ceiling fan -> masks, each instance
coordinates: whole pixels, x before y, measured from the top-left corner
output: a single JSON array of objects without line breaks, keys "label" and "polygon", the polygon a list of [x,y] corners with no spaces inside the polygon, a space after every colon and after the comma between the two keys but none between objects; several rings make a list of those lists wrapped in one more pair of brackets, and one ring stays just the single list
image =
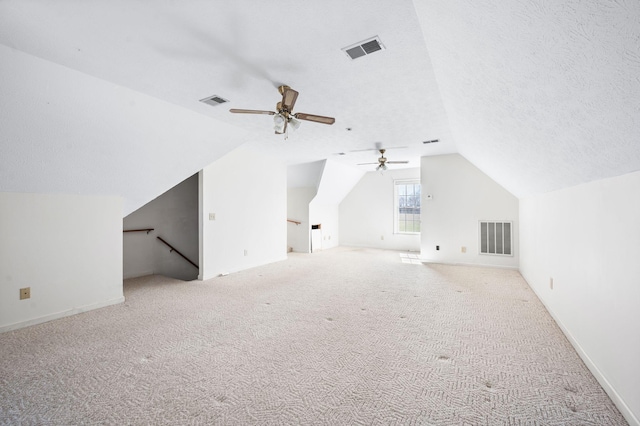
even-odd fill
[{"label": "ceiling fan", "polygon": [[282,96],[282,100],[276,104],[276,111],[255,110],[241,109],[230,109],[231,113],[274,115],[274,128],[276,134],[287,134],[287,130],[288,126],[293,127],[294,130],[300,126],[300,120],[310,121],[325,124],[331,125],[335,122],[335,118],[303,113],[292,113],[293,109],[299,93],[286,85],[282,85],[277,88]]},{"label": "ceiling fan", "polygon": [[360,163],[357,165],[372,165],[377,164],[376,171],[379,170],[387,170],[387,164],[406,164],[410,162],[408,161],[387,161],[387,158],[383,155],[386,151],[386,149],[385,149],[380,148],[379,151],[381,155],[380,159],[379,157],[377,163]]}]

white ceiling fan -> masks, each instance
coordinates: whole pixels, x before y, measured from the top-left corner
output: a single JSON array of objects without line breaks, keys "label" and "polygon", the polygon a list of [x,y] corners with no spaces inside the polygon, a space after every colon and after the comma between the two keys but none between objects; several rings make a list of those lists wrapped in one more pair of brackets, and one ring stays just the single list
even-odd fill
[{"label": "white ceiling fan", "polygon": [[335,118],[310,114],[304,113],[293,113],[293,109],[299,93],[286,85],[282,85],[277,88],[282,96],[282,100],[276,104],[276,111],[237,109],[233,108],[229,111],[233,113],[250,114],[265,114],[274,116],[274,128],[276,134],[285,134],[286,139],[288,125],[296,129],[300,126],[300,120],[310,121],[325,124],[331,125],[335,122]]}]

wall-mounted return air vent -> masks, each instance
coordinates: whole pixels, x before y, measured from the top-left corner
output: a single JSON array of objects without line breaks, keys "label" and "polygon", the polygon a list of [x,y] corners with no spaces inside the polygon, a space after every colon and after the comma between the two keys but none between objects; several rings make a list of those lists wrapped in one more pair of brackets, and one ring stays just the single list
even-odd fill
[{"label": "wall-mounted return air vent", "polygon": [[366,40],[346,47],[341,49],[352,59],[356,59],[363,56],[385,49],[379,38],[376,36]]},{"label": "wall-mounted return air vent", "polygon": [[223,98],[216,95],[214,95],[200,100],[200,102],[202,102],[212,106],[216,106],[225,103],[229,102],[228,100]]},{"label": "wall-mounted return air vent", "polygon": [[484,221],[479,221],[480,245],[480,254],[503,255],[512,255],[512,222]]},{"label": "wall-mounted return air vent", "polygon": [[431,140],[423,141],[423,144],[430,144],[439,142],[439,140],[438,139],[435,139]]}]

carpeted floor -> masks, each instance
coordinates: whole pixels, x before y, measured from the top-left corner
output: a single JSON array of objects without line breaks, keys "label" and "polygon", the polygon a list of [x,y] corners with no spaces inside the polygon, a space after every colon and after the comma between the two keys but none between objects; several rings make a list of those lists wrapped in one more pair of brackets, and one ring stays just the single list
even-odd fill
[{"label": "carpeted floor", "polygon": [[290,254],[289,260],[202,282],[183,282],[154,275],[125,281],[125,303],[0,335],[0,425],[147,424],[209,424],[450,425],[622,425],[627,424],[517,271],[420,264],[397,251],[339,248],[311,255]]}]

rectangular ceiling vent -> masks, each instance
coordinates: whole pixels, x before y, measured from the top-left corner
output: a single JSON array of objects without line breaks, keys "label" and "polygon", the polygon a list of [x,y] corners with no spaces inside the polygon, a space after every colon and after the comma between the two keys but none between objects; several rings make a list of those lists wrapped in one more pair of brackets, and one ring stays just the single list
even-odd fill
[{"label": "rectangular ceiling vent", "polygon": [[355,44],[341,49],[353,60],[366,55],[385,49],[379,38],[376,36],[372,38]]},{"label": "rectangular ceiling vent", "polygon": [[214,95],[200,100],[200,102],[202,102],[212,106],[216,106],[225,103],[229,102],[229,101],[223,98],[216,95]]},{"label": "rectangular ceiling vent", "polygon": [[431,140],[423,141],[423,144],[428,144],[440,142],[439,141],[438,139],[433,139],[435,140]]}]

